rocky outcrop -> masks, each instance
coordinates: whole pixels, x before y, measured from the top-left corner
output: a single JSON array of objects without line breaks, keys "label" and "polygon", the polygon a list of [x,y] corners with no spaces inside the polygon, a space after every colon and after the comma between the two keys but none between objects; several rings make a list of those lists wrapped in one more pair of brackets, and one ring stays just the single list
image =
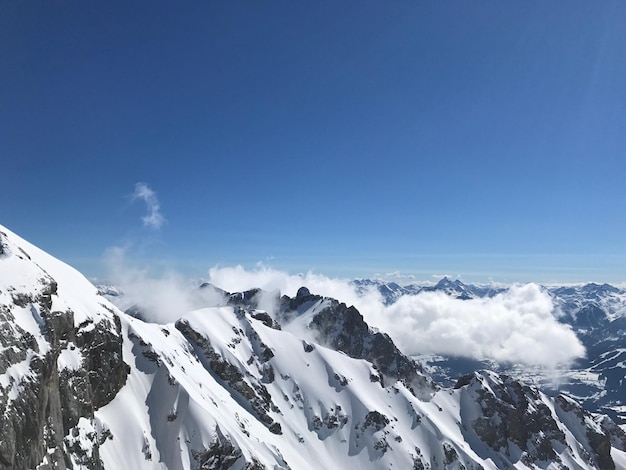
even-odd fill
[{"label": "rocky outcrop", "polygon": [[59,378],[55,366],[55,353],[51,351],[43,352],[32,335],[18,327],[11,329],[6,327],[15,320],[9,309],[5,307],[0,314],[0,319],[3,324],[3,332],[0,341],[3,351],[13,351],[15,354],[5,354],[0,369],[0,373],[10,373],[10,369],[28,368],[28,374],[21,377],[10,375],[9,383],[2,387],[0,395],[0,405],[3,411],[0,415],[0,469],[25,469],[34,468],[41,463],[46,453],[51,465],[55,465],[59,468],[67,468],[63,453],[63,428],[60,397],[58,391]]},{"label": "rocky outcrop", "polygon": [[572,399],[564,395],[560,395],[555,398],[557,416],[570,422],[576,422],[577,426],[584,430],[584,439],[579,438],[584,448],[584,457],[586,461],[601,468],[610,470],[616,468],[611,456],[611,446],[626,452],[626,433],[607,416],[593,415]]},{"label": "rocky outcrop", "polygon": [[[91,469],[101,469],[98,438],[93,426],[94,410],[110,401],[124,385],[129,368],[122,360],[122,341],[119,318],[106,310],[97,323],[75,326],[73,310],[67,309],[62,311],[52,310],[58,289],[56,281],[40,268],[39,280],[35,286],[10,286],[0,309],[0,449],[0,469],[57,469],[72,468],[76,465]],[[4,256],[14,256],[23,261],[30,261],[30,257],[23,249],[10,254],[6,243]],[[29,332],[19,324],[30,324]],[[65,364],[70,357],[74,365]]]},{"label": "rocky outcrop", "polygon": [[242,468],[245,470],[265,470],[265,466],[253,458],[247,462],[241,450],[238,448],[227,438],[218,433],[210,446],[202,451],[197,451],[193,453],[195,468],[205,470],[228,470],[234,468]]},{"label": "rocky outcrop", "polygon": [[301,287],[294,298],[285,295],[280,298],[278,293],[269,293],[256,288],[240,293],[226,293],[228,304],[252,310],[257,308],[262,298],[273,297],[271,304],[278,306],[275,315],[278,321],[265,312],[255,313],[253,317],[263,321],[266,325],[275,329],[281,329],[280,323],[289,321],[301,314],[311,305],[324,300],[328,305],[315,314],[308,326],[315,332],[319,342],[344,353],[351,357],[370,361],[378,370],[380,374],[372,378],[384,385],[388,382],[400,380],[419,398],[427,400],[438,387],[423,374],[420,365],[401,353],[387,334],[372,330],[357,309],[333,299],[312,294],[307,287]]},{"label": "rocky outcrop", "polygon": [[[547,398],[535,387],[525,385],[505,375],[498,375],[492,372],[485,371],[472,373],[460,378],[454,388],[465,390],[477,406],[476,418],[471,423],[472,432],[492,450],[510,459],[508,463],[520,461],[529,467],[540,466],[542,462],[562,462],[561,458],[554,449],[559,448],[567,448],[570,453],[574,452],[567,442],[565,434],[559,423],[567,422],[571,431],[581,430],[578,434],[578,447],[575,451],[587,462],[591,468],[614,469],[615,465],[611,457],[611,435],[608,423],[604,428],[595,422],[590,414],[572,400],[562,395],[555,398],[553,411]],[[572,426],[576,420],[576,428]],[[618,433],[614,432],[616,439]]]},{"label": "rocky outcrop", "polygon": [[[239,368],[229,362],[213,348],[209,339],[196,332],[185,320],[176,322],[176,327],[195,348],[198,355],[215,374],[218,380],[226,387],[240,397],[242,401],[249,405],[260,421],[265,424],[270,431],[275,434],[282,434],[281,425],[272,418],[269,413],[278,410],[272,401],[271,396],[263,384],[243,375]],[[259,356],[264,362],[270,359],[273,354],[270,349],[261,345],[263,352]],[[273,382],[273,370],[269,374]]]},{"label": "rocky outcrop", "polygon": [[345,303],[311,294],[307,288],[301,287],[294,298],[283,296],[281,300],[281,315],[289,317],[294,315],[307,304],[318,302],[324,299],[329,305],[316,313],[309,324],[309,328],[316,332],[319,342],[337,350],[341,351],[354,358],[368,360],[375,366],[382,375],[377,378],[383,386],[387,382],[400,380],[419,398],[428,399],[436,389],[436,385],[422,373],[421,366],[400,352],[389,336],[385,333],[375,331],[370,328],[358,310],[353,306],[348,307]]}]

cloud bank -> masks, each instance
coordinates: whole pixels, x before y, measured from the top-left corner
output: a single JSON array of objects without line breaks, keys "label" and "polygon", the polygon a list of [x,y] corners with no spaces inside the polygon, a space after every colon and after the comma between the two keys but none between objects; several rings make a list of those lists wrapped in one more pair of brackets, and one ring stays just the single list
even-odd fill
[{"label": "cloud bank", "polygon": [[[261,265],[251,271],[242,267],[212,267],[209,272],[209,282],[229,292],[239,292],[259,287],[270,294],[261,299],[259,307],[271,313],[274,307],[275,291],[294,297],[301,286],[307,286],[312,293],[335,298],[358,309],[369,324],[389,334],[400,349],[407,355],[438,354],[525,364],[545,367],[551,369],[567,364],[585,354],[584,348],[568,325],[560,324],[555,317],[555,307],[550,296],[536,284],[517,285],[491,298],[464,300],[455,299],[441,292],[425,292],[415,295],[402,297],[393,304],[386,307],[380,294],[374,287],[358,293],[348,280],[335,279],[311,272],[293,275]],[[127,264],[123,248],[111,248],[106,256],[110,279],[123,289],[124,294],[118,306],[124,309],[134,305],[140,306],[152,320],[162,323],[173,322],[189,311],[200,308],[225,304],[225,299],[213,289],[198,289],[196,284],[173,271],[168,271],[156,276]]]},{"label": "cloud bank", "polygon": [[293,297],[300,286],[307,286],[312,293],[333,297],[349,305],[355,305],[369,324],[389,334],[403,352],[409,355],[430,353],[543,366],[551,369],[585,355],[584,348],[571,328],[557,321],[554,314],[554,305],[549,295],[536,284],[517,285],[492,298],[459,300],[440,292],[424,292],[417,295],[402,297],[392,305],[386,306],[377,290],[371,289],[359,296],[347,280],[332,279],[316,273],[292,275],[265,267],[249,270],[238,267],[213,267],[209,273],[211,283],[230,291],[239,291],[257,287],[268,290],[278,290]]},{"label": "cloud bank", "polygon": [[199,289],[192,282],[173,270],[168,270],[157,275],[152,274],[146,269],[137,268],[128,262],[126,258],[126,249],[121,247],[112,247],[105,252],[104,259],[110,281],[121,288],[123,295],[113,301],[122,310],[138,306],[148,320],[160,323],[169,323],[177,320],[189,311],[211,306],[224,305],[225,301],[221,294],[212,289]]},{"label": "cloud bank", "polygon": [[554,307],[550,296],[534,283],[512,287],[505,292],[491,298],[464,300],[452,298],[441,292],[425,292],[415,296],[404,296],[395,303],[375,313],[369,319],[391,335],[405,353],[411,355],[426,353],[461,356],[477,359],[492,359],[497,361],[541,365],[551,368],[567,363],[585,354],[584,348],[570,328],[558,322],[553,315]]},{"label": "cloud bank", "polygon": [[134,192],[132,195],[132,200],[142,200],[145,202],[147,210],[147,214],[141,218],[144,226],[154,229],[159,229],[164,224],[166,220],[160,211],[160,207],[156,193],[146,184],[141,182],[136,183]]}]

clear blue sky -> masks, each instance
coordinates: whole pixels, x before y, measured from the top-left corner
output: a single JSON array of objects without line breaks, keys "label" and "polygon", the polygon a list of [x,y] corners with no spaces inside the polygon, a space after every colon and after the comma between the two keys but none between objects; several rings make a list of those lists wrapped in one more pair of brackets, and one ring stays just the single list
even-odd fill
[{"label": "clear blue sky", "polygon": [[[137,2],[3,2],[0,8],[0,223],[92,276],[102,275],[101,256],[108,246],[128,244],[136,262],[157,266],[170,263],[190,275],[202,274],[213,264],[253,266],[258,261],[293,273],[310,269],[333,276],[365,276],[399,270],[426,280],[432,274],[461,275],[464,280],[539,281],[626,281],[626,1],[503,2],[499,1],[269,1]],[[141,225],[146,205],[130,197],[139,181],[155,190],[166,223],[158,230]]]}]

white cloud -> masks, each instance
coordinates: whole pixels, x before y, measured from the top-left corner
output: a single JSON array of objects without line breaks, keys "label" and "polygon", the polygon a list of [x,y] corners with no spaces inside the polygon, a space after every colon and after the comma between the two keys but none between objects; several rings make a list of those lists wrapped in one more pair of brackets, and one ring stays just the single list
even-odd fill
[{"label": "white cloud", "polygon": [[[402,297],[392,305],[386,307],[380,294],[374,287],[358,294],[348,280],[331,278],[312,272],[294,275],[260,265],[255,270],[249,270],[242,267],[212,267],[209,272],[209,283],[230,292],[239,292],[259,287],[269,294],[260,299],[260,308],[272,312],[275,307],[276,291],[294,297],[300,287],[307,286],[312,293],[335,298],[358,309],[369,324],[389,334],[400,349],[407,355],[431,354],[449,355],[541,366],[552,369],[584,355],[584,349],[572,330],[555,319],[554,305],[549,295],[536,284],[516,285],[492,298],[465,300],[456,299],[440,292],[425,292],[418,295]],[[175,321],[187,312],[198,308],[223,304],[225,300],[210,289],[198,289],[187,279],[171,270],[157,277],[145,270],[132,267],[125,259],[125,249],[112,247],[106,255],[110,279],[124,290],[122,309],[134,304],[141,306],[152,321],[163,322]]]},{"label": "white cloud", "polygon": [[368,319],[391,335],[406,354],[432,353],[461,356],[479,359],[492,359],[497,361],[541,365],[551,368],[567,363],[585,354],[584,348],[570,328],[558,322],[553,315],[554,307],[550,296],[535,284],[513,286],[506,291],[492,298],[465,300],[456,299],[439,292],[427,292],[414,296],[404,296],[392,305],[376,312]]},{"label": "white cloud", "polygon": [[[300,287],[305,286],[314,294],[332,297],[350,305],[356,304],[371,295],[370,291],[364,296],[359,296],[348,280],[333,279],[311,271],[295,275],[260,265],[254,270],[248,270],[241,266],[229,267],[214,267],[209,270],[209,282],[229,292],[238,292],[257,287],[267,291],[276,291],[294,297]],[[382,300],[377,292],[373,292],[376,299],[371,299],[374,303]]]},{"label": "white cloud", "polygon": [[147,215],[143,216],[142,219],[144,226],[155,229],[159,229],[164,224],[166,220],[160,211],[160,206],[156,194],[147,184],[139,182],[135,186],[135,190],[132,196],[133,200],[142,199],[145,203],[148,211]]},{"label": "white cloud", "polygon": [[250,270],[237,266],[210,269],[210,282],[228,291],[241,291],[256,287],[268,290],[278,290],[293,297],[300,286],[307,286],[312,293],[333,297],[349,305],[355,305],[370,325],[388,333],[405,354],[412,355],[431,353],[536,365],[553,368],[559,364],[565,364],[585,354],[584,348],[572,330],[555,319],[553,303],[549,295],[535,284],[517,285],[492,298],[465,300],[456,299],[439,292],[425,292],[415,296],[404,296],[390,306],[385,306],[379,293],[374,289],[367,290],[364,295],[358,295],[347,280],[333,279],[314,273],[292,275],[266,267]]},{"label": "white cloud", "polygon": [[122,311],[132,306],[139,306],[145,315],[147,320],[162,323],[174,322],[186,313],[199,308],[221,305],[225,304],[225,299],[213,289],[200,289],[190,280],[185,278],[173,270],[169,270],[157,275],[151,274],[148,270],[135,267],[126,260],[126,248],[112,247],[105,252],[104,258],[108,273],[108,278],[111,282],[120,287],[124,294],[114,301]]}]

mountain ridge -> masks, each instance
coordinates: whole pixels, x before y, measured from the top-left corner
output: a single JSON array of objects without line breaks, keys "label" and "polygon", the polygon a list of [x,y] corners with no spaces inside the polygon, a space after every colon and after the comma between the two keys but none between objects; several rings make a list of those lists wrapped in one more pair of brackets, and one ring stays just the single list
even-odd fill
[{"label": "mountain ridge", "polygon": [[[190,311],[171,324],[150,323],[122,312],[98,293],[81,274],[0,226],[2,252],[0,256],[1,374],[0,468],[32,468],[243,469],[368,468],[493,469],[508,466],[531,468],[551,462],[579,469],[608,468],[626,464],[626,442],[623,431],[608,418],[585,411],[569,398],[551,398],[535,388],[492,372],[476,372],[449,389],[430,386],[428,378],[395,348],[386,334],[370,329],[353,307],[302,290],[295,298],[281,297],[277,317],[245,305],[255,296],[234,294],[233,303]],[[513,415],[523,426],[502,426]],[[494,425],[499,433],[495,439],[489,431]],[[412,387],[417,377],[419,385],[426,394]]]}]

